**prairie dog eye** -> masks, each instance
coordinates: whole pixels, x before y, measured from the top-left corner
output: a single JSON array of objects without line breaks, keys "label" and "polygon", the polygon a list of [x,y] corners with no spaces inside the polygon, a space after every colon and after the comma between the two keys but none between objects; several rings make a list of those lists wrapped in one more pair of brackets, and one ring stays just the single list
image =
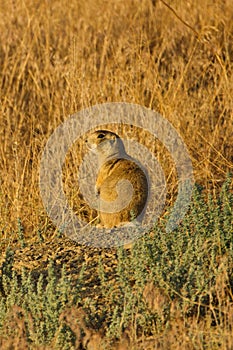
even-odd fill
[{"label": "prairie dog eye", "polygon": [[102,133],[98,135],[97,138],[101,139],[105,137],[105,134]]}]

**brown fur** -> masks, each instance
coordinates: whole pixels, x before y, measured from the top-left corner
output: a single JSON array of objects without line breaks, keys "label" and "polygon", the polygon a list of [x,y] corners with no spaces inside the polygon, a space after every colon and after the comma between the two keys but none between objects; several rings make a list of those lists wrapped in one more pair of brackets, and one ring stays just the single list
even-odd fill
[{"label": "brown fur", "polygon": [[100,201],[99,211],[100,221],[103,226],[109,228],[119,226],[124,223],[132,221],[133,218],[142,219],[146,204],[148,195],[148,183],[147,178],[143,169],[136,160],[129,156],[125,151],[123,142],[117,134],[106,130],[99,130],[92,133],[87,140],[89,146],[97,152],[99,164],[99,170],[96,182],[96,191]]}]

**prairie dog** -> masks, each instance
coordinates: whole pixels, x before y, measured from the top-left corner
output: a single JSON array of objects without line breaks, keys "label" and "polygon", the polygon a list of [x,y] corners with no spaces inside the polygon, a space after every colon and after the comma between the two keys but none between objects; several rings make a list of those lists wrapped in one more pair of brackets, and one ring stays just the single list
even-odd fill
[{"label": "prairie dog", "polygon": [[116,134],[107,130],[98,130],[89,135],[86,141],[89,147],[97,153],[98,157],[99,169],[96,182],[96,193],[99,199],[99,211],[100,223],[103,227],[110,228],[116,227],[136,219],[141,222],[144,213],[148,196],[149,186],[145,172],[138,162],[127,154],[125,150],[124,144],[120,137]]}]

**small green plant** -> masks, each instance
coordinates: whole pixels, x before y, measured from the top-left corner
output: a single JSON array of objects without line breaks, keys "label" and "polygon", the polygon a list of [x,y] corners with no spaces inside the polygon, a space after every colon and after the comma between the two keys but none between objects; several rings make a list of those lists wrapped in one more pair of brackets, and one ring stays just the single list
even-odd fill
[{"label": "small green plant", "polygon": [[20,218],[18,218],[18,239],[20,243],[22,248],[25,248],[26,245],[24,235],[24,231]]},{"label": "small green plant", "polygon": [[[11,310],[18,310],[13,318],[19,317],[20,333],[28,344],[54,346],[59,349],[74,349],[86,339],[100,329],[104,329],[106,338],[111,341],[125,337],[126,332],[136,342],[138,338],[162,334],[172,326],[175,319],[181,319],[183,323],[197,324],[205,322],[212,337],[211,329],[225,329],[225,337],[229,336],[232,325],[231,317],[233,308],[233,255],[232,232],[232,210],[233,196],[230,186],[231,182],[227,179],[218,198],[205,194],[199,186],[194,189],[192,201],[188,212],[182,223],[172,232],[166,233],[165,223],[155,225],[154,231],[136,241],[131,251],[120,248],[114,253],[114,263],[110,270],[104,254],[97,259],[95,285],[89,285],[85,279],[88,274],[88,264],[80,263],[78,275],[74,276],[67,271],[65,264],[57,268],[56,259],[50,261],[46,271],[36,275],[24,268],[20,271],[15,269],[13,249],[8,248],[1,267],[0,284],[0,332],[3,337],[13,333],[4,325],[11,320]],[[208,343],[207,332],[204,337],[197,342]],[[66,316],[67,308],[71,308],[73,312]],[[96,293],[92,294],[95,286]],[[87,325],[91,330],[87,332]],[[85,312],[80,310],[80,305]]]}]

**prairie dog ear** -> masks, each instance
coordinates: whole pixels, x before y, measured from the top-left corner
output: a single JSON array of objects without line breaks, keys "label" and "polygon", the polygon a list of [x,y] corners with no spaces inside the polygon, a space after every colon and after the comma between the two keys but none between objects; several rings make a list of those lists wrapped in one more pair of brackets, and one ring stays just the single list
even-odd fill
[{"label": "prairie dog ear", "polygon": [[116,135],[112,135],[112,139],[110,139],[110,144],[114,144],[118,142],[117,141],[118,137]]}]

